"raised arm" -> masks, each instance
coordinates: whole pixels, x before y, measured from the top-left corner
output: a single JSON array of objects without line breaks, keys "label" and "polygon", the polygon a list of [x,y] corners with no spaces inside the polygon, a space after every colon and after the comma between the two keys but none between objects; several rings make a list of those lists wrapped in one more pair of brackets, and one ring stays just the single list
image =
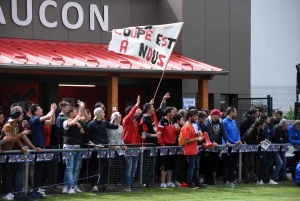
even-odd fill
[{"label": "raised arm", "polygon": [[[53,125],[55,123],[55,119],[54,117],[54,122],[52,121],[47,122],[47,124],[46,123],[47,120],[52,120],[52,118],[55,113],[55,111],[57,107],[55,103],[54,103],[52,104],[51,105],[51,109],[49,113],[47,115],[40,117],[40,122],[45,122],[45,125]],[[52,124],[49,123],[54,123]]]},{"label": "raised arm", "polygon": [[139,106],[140,102],[140,96],[138,96],[137,99],[137,103],[135,105],[128,114],[124,117],[123,122],[123,123],[127,123],[127,122],[131,121],[131,120],[134,116],[135,113]]}]

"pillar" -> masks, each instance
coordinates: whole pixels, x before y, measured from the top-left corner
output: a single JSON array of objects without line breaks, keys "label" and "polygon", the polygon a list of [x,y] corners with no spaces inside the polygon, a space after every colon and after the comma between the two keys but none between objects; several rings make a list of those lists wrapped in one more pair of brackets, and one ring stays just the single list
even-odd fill
[{"label": "pillar", "polygon": [[206,79],[198,79],[198,98],[197,103],[198,101],[197,107],[199,110],[203,108],[206,109],[208,109],[209,102],[208,101],[208,80]]},{"label": "pillar", "polygon": [[118,110],[118,77],[110,77],[108,78],[107,87],[107,109],[106,114],[107,118],[109,118],[113,111],[112,110],[113,107],[116,107],[116,110]]}]

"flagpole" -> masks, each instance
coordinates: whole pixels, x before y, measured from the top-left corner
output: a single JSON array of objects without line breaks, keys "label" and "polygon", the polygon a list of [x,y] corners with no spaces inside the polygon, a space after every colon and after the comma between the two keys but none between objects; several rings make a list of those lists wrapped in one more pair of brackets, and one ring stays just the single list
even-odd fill
[{"label": "flagpole", "polygon": [[[154,95],[153,99],[155,99],[156,96],[161,83],[163,77],[165,72],[165,70],[169,62],[170,58],[172,55],[174,48],[176,44],[175,42],[175,44],[172,48],[171,54],[164,69],[163,68],[163,73],[162,74],[159,82]],[[176,41],[178,39],[178,35],[179,35],[182,29],[182,27],[184,23],[183,21],[181,28],[180,26],[180,29],[176,37]]]}]

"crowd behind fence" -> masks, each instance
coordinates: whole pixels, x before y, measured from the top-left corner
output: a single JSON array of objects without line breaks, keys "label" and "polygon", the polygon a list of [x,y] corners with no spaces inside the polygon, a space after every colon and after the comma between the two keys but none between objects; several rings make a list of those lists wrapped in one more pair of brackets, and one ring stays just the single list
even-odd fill
[{"label": "crowd behind fence", "polygon": [[[156,146],[152,144],[128,144],[126,149],[116,148],[116,145],[109,144],[100,146],[94,145],[88,145],[88,148],[74,149],[44,149],[40,154],[35,150],[19,150],[3,151],[0,157],[0,162],[3,163],[7,162],[10,163],[19,163],[21,162],[25,163],[25,176],[24,191],[28,192],[28,167],[30,162],[47,162],[52,161],[56,154],[60,154],[61,153],[64,158],[67,157],[68,153],[75,152],[81,152],[81,157],[89,164],[92,152],[97,152],[97,158],[99,158],[99,166],[100,168],[101,159],[108,159],[109,161],[108,184],[124,184],[125,173],[125,163],[124,158],[129,156],[138,158],[138,166],[135,181],[141,186],[145,183],[145,179],[150,179],[154,184],[155,166],[157,157],[162,157],[170,155],[178,156],[183,155],[183,147],[179,146],[170,146],[166,147]],[[239,153],[238,171],[238,181],[241,181],[242,153],[255,152],[261,151],[274,152],[280,151],[285,152],[289,150],[289,147],[294,145],[287,143],[285,144],[271,144],[266,150],[260,149],[260,145],[232,145],[230,149],[231,153]],[[203,145],[198,146],[199,152],[217,152],[220,156],[228,153],[229,147],[225,145],[221,145],[206,150]],[[87,164],[87,177],[78,179],[86,179],[87,183],[89,177],[98,177],[100,172],[96,175],[88,175],[89,167]],[[300,146],[295,146],[294,144],[295,151],[300,151]]]}]

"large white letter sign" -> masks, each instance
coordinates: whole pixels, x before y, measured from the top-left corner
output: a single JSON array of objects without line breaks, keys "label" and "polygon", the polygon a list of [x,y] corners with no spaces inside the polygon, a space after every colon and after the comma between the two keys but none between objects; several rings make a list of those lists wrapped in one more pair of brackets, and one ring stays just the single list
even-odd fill
[{"label": "large white letter sign", "polygon": [[95,4],[91,4],[90,7],[90,30],[95,30],[95,17],[97,18],[98,22],[100,25],[103,31],[108,31],[108,6],[106,5],[104,5],[104,18],[101,16],[98,8]]},{"label": "large white letter sign", "polygon": [[12,18],[15,23],[20,26],[26,26],[30,24],[32,20],[32,0],[27,0],[27,16],[26,20],[23,21],[19,20],[17,13],[17,0],[12,0]]},{"label": "large white letter sign", "polygon": [[51,0],[46,0],[48,1],[44,1],[41,5],[39,11],[39,15],[41,23],[46,27],[51,28],[53,28],[57,26],[57,21],[53,22],[52,23],[46,20],[45,11],[47,7],[48,6],[50,5],[56,8],[57,8],[57,3],[55,1]]},{"label": "large white letter sign", "polygon": [[0,7],[0,24],[6,24],[6,21],[3,14],[1,6]]},{"label": "large white letter sign", "polygon": [[[75,2],[68,2],[63,6],[62,13],[62,19],[63,23],[67,28],[72,29],[78,29],[83,23],[84,15],[82,7],[77,3]],[[78,15],[78,21],[74,24],[69,23],[67,15],[68,9],[71,7],[75,7],[77,9]]]}]

